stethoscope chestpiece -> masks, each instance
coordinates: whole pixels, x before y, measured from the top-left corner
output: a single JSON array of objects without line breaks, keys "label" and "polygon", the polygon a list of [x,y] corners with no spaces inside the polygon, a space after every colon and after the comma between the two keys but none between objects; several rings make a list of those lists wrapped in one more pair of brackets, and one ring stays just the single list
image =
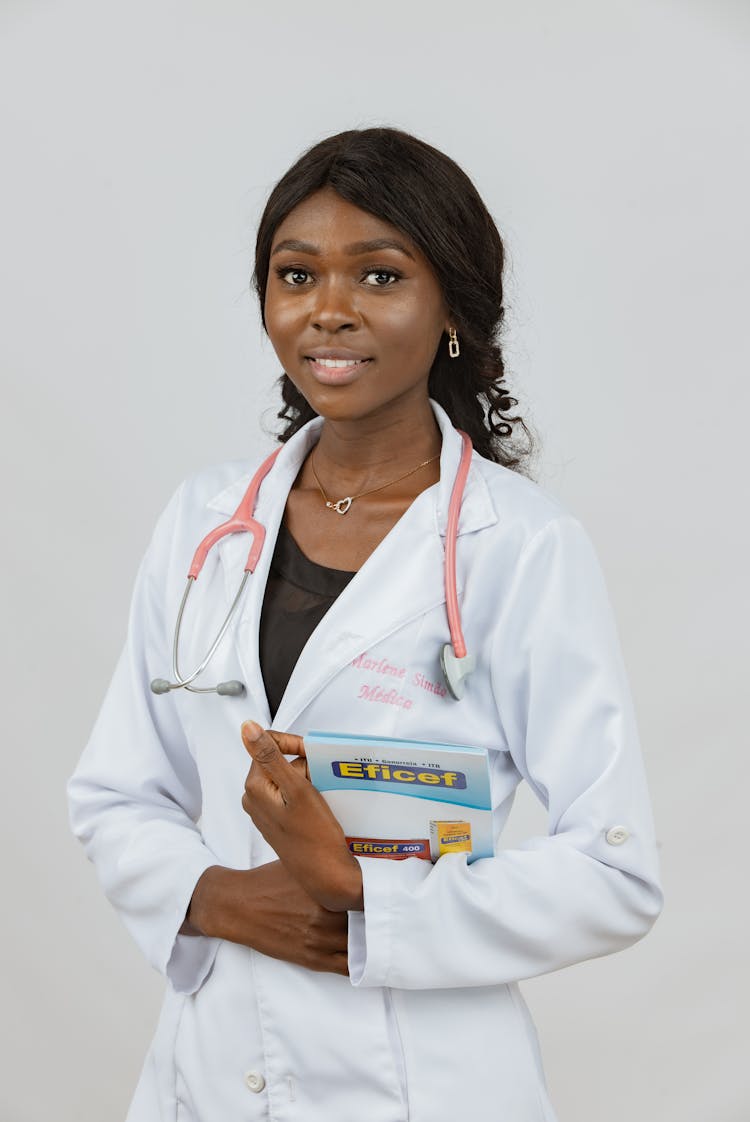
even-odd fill
[{"label": "stethoscope chestpiece", "polygon": [[475,657],[467,652],[463,657],[457,657],[451,644],[447,643],[442,648],[440,658],[442,670],[447,687],[452,697],[456,700],[462,699],[465,691],[465,679],[475,670]]}]

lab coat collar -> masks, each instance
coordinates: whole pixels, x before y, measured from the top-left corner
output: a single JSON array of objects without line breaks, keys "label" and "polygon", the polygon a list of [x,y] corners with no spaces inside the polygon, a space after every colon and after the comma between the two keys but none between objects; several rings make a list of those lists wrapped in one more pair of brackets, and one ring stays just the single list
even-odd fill
[{"label": "lab coat collar", "polygon": [[[435,401],[430,401],[443,438],[440,460],[440,481],[419,495],[329,609],[300,655],[273,723],[275,728],[288,729],[321,689],[347,664],[411,620],[445,602],[444,569],[444,537],[451,494],[461,456],[462,442],[444,410]],[[261,486],[254,517],[267,529],[265,543],[235,629],[237,649],[255,718],[268,727],[271,718],[260,670],[258,637],[264,590],[287,495],[308,453],[318,440],[324,419],[317,417],[301,428],[282,448],[271,471]],[[465,487],[458,530],[459,536],[482,529],[498,520],[476,453]],[[227,600],[234,595],[248,552],[247,534],[225,536],[217,547],[224,569]],[[250,480],[245,475],[212,499],[208,505],[221,514],[233,514]],[[461,591],[461,567],[459,563],[459,596]]]},{"label": "lab coat collar", "polygon": [[[322,417],[316,417],[306,424],[282,446],[272,471],[262,485],[256,508],[256,517],[265,525],[260,515],[270,499],[275,504],[280,496],[288,493],[307,456],[318,440],[324,421]],[[427,492],[434,495],[434,514],[435,524],[441,536],[445,536],[449,504],[462,450],[461,439],[446,412],[435,400],[429,400],[441,432],[440,482]],[[464,493],[458,531],[459,535],[481,529],[497,522],[497,515],[483,475],[474,461],[469,474]],[[207,504],[209,508],[223,514],[230,514],[235,511],[248,486],[251,476],[246,473],[212,498]]]}]

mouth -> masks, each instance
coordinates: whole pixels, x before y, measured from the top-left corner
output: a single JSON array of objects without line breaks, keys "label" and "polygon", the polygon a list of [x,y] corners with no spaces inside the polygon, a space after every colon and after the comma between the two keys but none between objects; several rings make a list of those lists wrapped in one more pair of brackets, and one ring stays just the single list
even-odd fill
[{"label": "mouth", "polygon": [[362,359],[339,359],[317,358],[310,356],[306,356],[306,360],[309,364],[314,378],[322,385],[347,385],[356,380],[372,360],[368,358]]}]

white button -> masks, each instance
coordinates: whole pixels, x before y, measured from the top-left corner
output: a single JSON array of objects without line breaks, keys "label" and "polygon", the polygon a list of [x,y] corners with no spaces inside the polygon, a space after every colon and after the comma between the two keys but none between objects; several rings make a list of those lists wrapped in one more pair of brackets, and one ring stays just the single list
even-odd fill
[{"label": "white button", "polygon": [[606,835],[606,841],[612,845],[619,845],[625,842],[630,836],[629,832],[623,825],[616,825],[607,830]]},{"label": "white button", "polygon": [[245,1083],[249,1090],[255,1093],[260,1093],[265,1088],[265,1078],[259,1073],[250,1071],[245,1074]]}]

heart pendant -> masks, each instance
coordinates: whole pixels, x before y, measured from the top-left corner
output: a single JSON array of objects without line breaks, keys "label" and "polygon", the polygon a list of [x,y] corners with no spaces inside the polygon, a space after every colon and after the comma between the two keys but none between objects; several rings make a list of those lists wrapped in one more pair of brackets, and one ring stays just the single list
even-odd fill
[{"label": "heart pendant", "polygon": [[330,508],[334,509],[340,515],[346,514],[350,507],[352,502],[352,497],[346,497],[335,502],[327,502],[326,505]]}]

